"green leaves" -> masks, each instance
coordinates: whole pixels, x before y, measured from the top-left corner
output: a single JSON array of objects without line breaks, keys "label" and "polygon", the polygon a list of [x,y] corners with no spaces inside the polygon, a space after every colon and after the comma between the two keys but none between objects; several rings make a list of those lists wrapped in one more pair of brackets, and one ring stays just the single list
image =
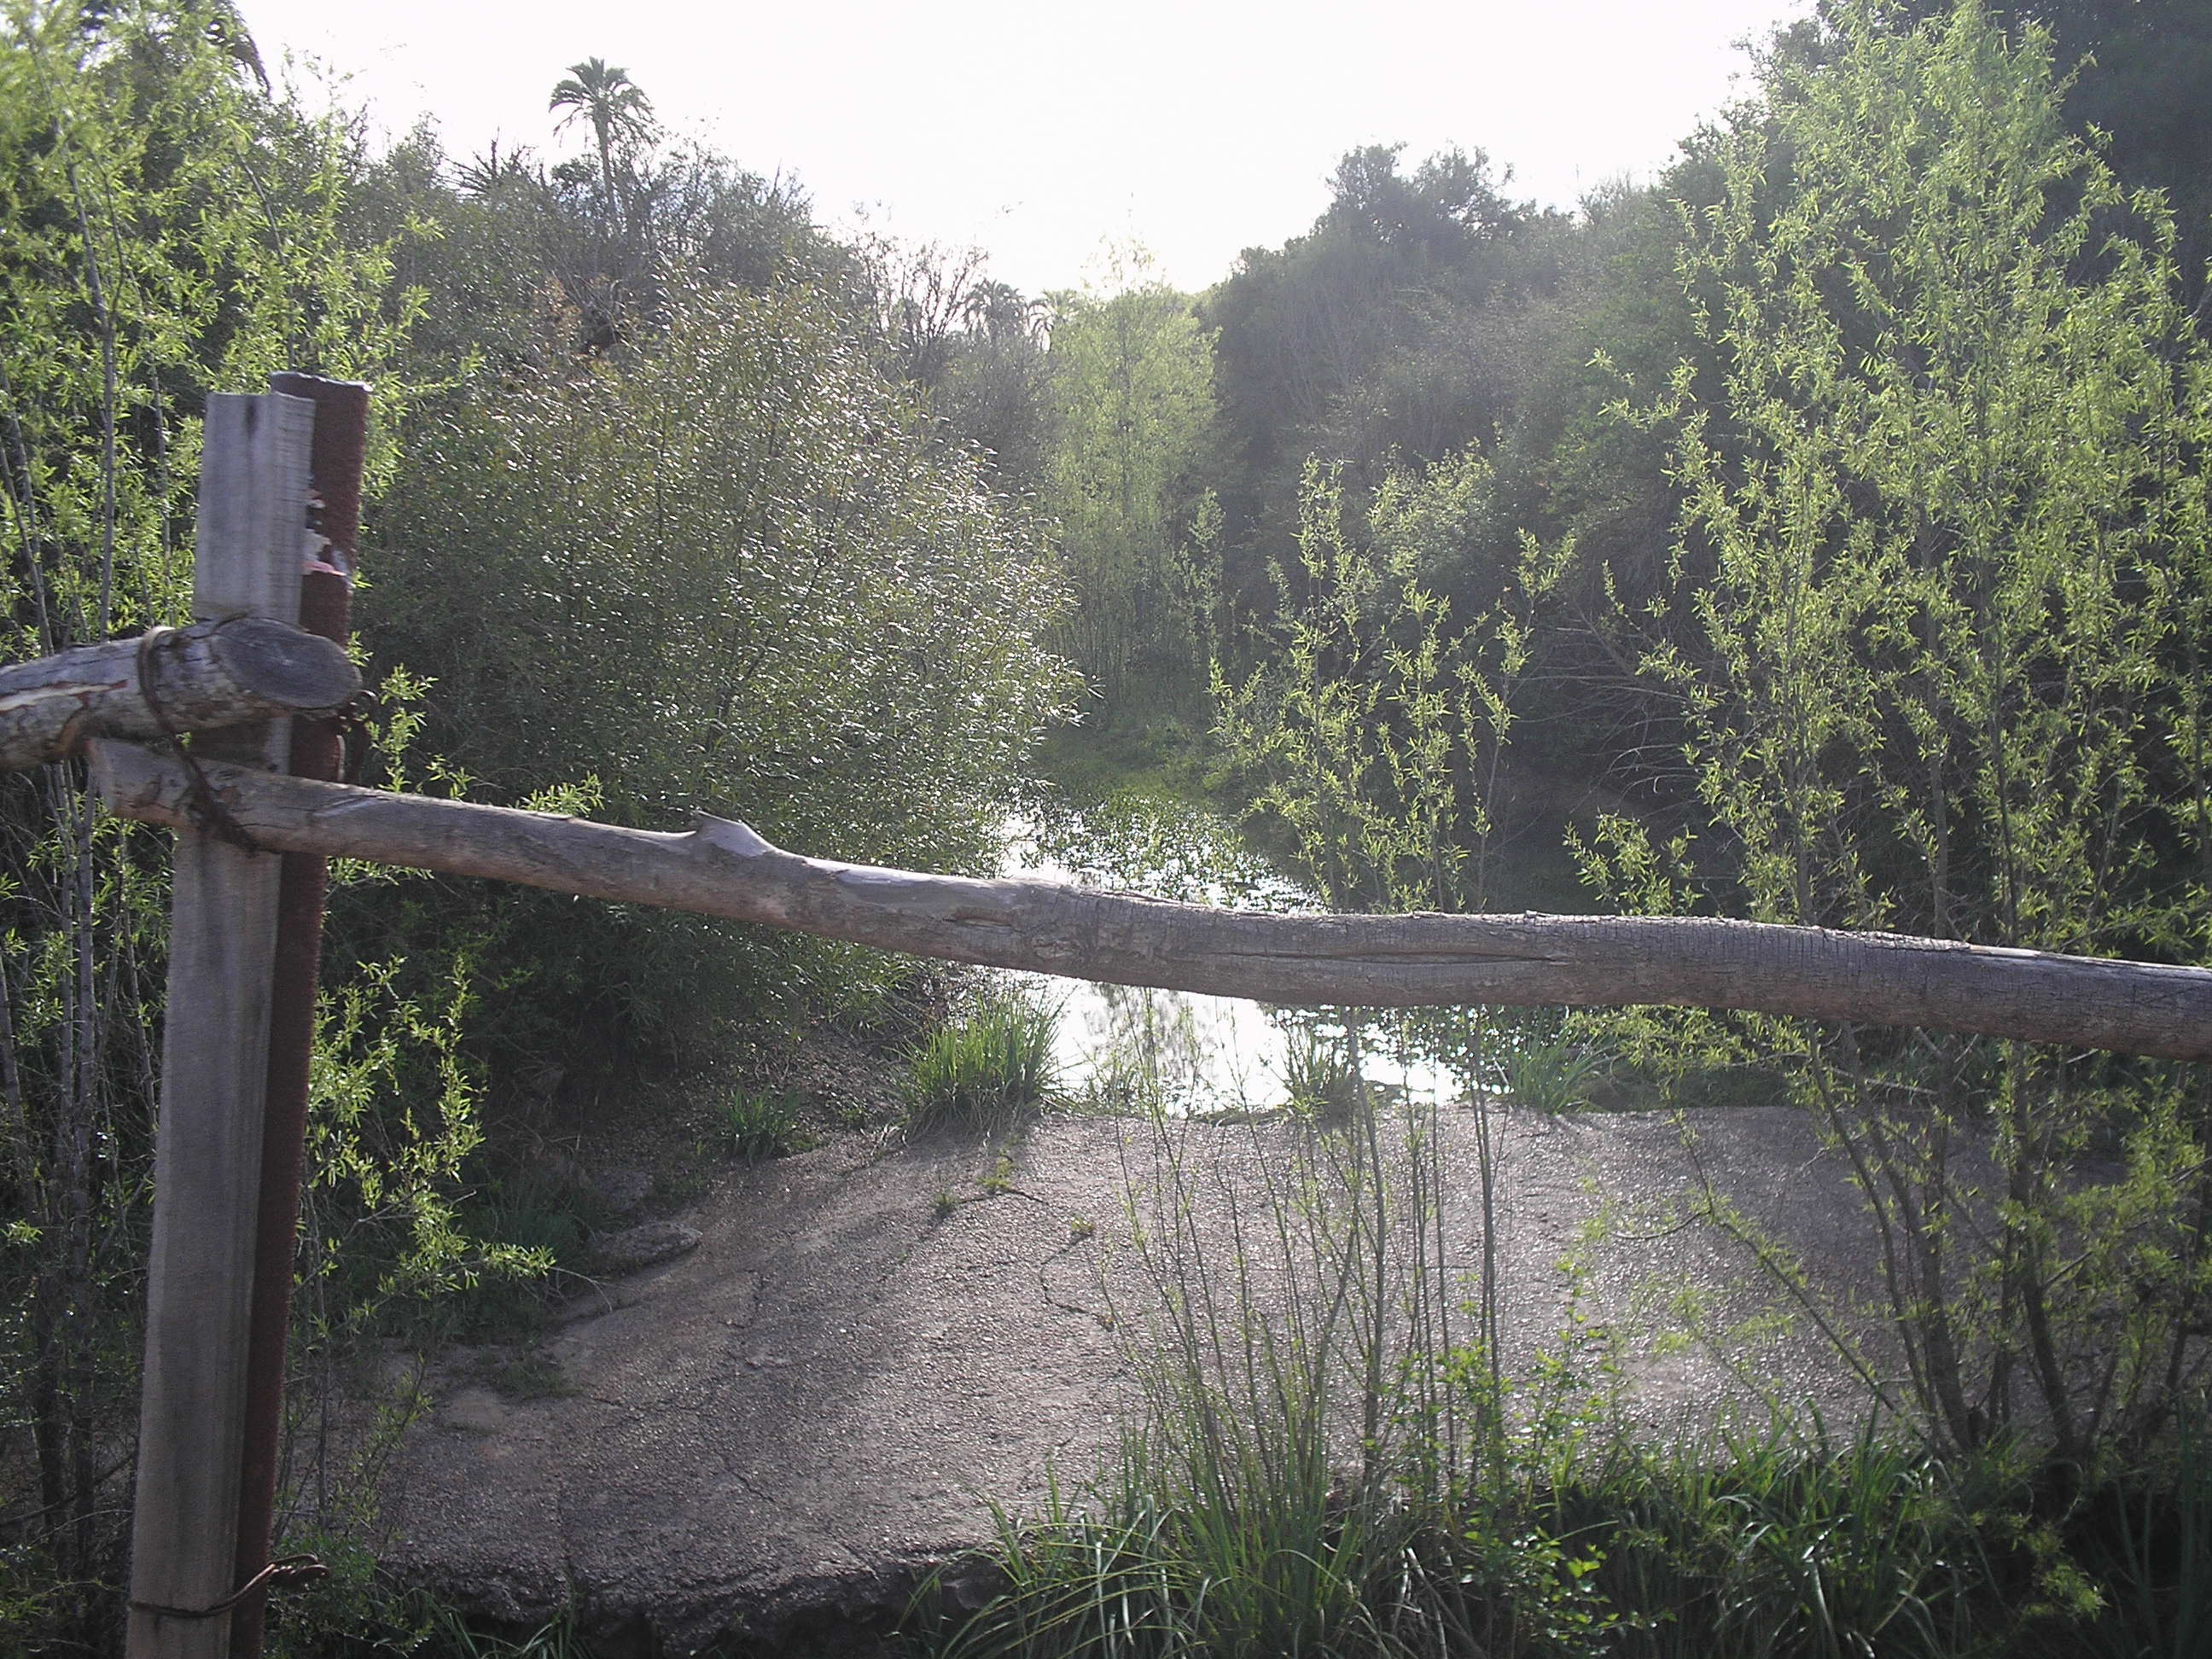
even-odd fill
[{"label": "green leaves", "polygon": [[1190,481],[1212,415],[1211,332],[1201,328],[1186,297],[1157,283],[1140,283],[1110,295],[1060,294],[1047,362],[1048,396],[1048,505],[1059,521],[1060,546],[1076,600],[1066,632],[1070,653],[1113,707],[1160,679],[1187,674],[1211,605],[1193,602],[1192,582],[1178,558],[1179,522],[1196,494]]},{"label": "green leaves", "polygon": [[[1058,613],[1061,591],[1033,520],[986,493],[972,460],[933,443],[920,414],[880,376],[848,323],[817,295],[784,289],[688,294],[650,349],[507,385],[483,385],[422,424],[388,506],[364,627],[378,649],[435,677],[428,741],[501,799],[595,775],[602,815],[648,828],[680,828],[697,811],[744,818],[781,845],[864,861],[965,869],[988,866],[1004,797],[1037,733],[1058,717],[1067,679],[1039,637]],[[689,919],[582,915],[568,903],[511,895],[490,902],[520,927],[504,948],[527,960],[574,965],[570,993],[543,992],[557,1026],[580,1017],[568,994],[664,1032],[747,1011],[764,974],[870,972],[840,946],[744,941]]]},{"label": "green leaves", "polygon": [[1389,479],[1376,494],[1361,535],[1347,526],[1338,472],[1310,461],[1302,489],[1298,567],[1274,568],[1279,605],[1261,665],[1238,684],[1218,661],[1213,670],[1218,736],[1227,763],[1251,795],[1251,812],[1287,838],[1297,869],[1334,909],[1462,908],[1482,902],[1480,848],[1491,826],[1487,800],[1511,726],[1510,690],[1525,663],[1526,623],[1502,606],[1462,627],[1417,574],[1426,526],[1462,509],[1467,492],[1479,486],[1484,464],[1470,454]]},{"label": "green leaves", "polygon": [[[1632,419],[1669,434],[1680,509],[1671,593],[1642,665],[1649,684],[1680,698],[1704,829],[1699,859],[1661,856],[1638,826],[1608,825],[1589,871],[1620,902],[1675,908],[1704,888],[1726,913],[2064,951],[2203,960],[2207,723],[2201,657],[2212,606],[2212,539],[2200,477],[2212,441],[2208,353],[2178,300],[2170,222],[2154,200],[2128,198],[2092,147],[2064,129],[2045,36],[2005,37],[1972,4],[1915,30],[1875,3],[1834,6],[1820,49],[1772,60],[1764,100],[1715,143],[1720,199],[1686,222],[1680,275],[1717,375],[1681,371]],[[2099,1067],[2045,1050],[1741,1019],[1668,1021],[1686,1066],[1733,1034],[1740,1060],[1778,1060],[1852,1162],[1879,1229],[1895,1328],[1922,1405],[1952,1441],[1974,1445],[2035,1401],[2063,1456],[2082,1461],[2160,1422],[2180,1382],[2187,1310],[2212,1287],[2198,1246],[2179,1269],[2171,1243],[2205,1192],[2203,1082],[2173,1073]],[[2086,1170],[2094,1148],[2143,1148],[2124,1177]]]}]

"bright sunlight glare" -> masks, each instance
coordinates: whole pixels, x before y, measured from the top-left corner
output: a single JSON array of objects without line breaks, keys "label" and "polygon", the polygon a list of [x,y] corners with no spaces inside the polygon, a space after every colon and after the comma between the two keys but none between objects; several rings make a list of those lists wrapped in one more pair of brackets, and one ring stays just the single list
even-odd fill
[{"label": "bright sunlight glare", "polygon": [[1550,4],[1387,0],[1358,7],[1305,0],[1137,0],[1112,9],[979,0],[956,9],[878,0],[823,0],[811,6],[590,5],[574,0],[391,0],[374,6],[331,6],[325,0],[243,0],[240,9],[274,74],[289,53],[311,99],[317,60],[386,137],[434,117],[450,155],[466,158],[497,141],[554,156],[583,152],[586,134],[555,134],[546,98],[568,64],[594,55],[626,70],[674,133],[699,137],[752,170],[797,178],[825,223],[988,249],[993,275],[1033,294],[1077,283],[1106,239],[1141,243],[1168,282],[1194,290],[1218,281],[1246,246],[1278,244],[1303,230],[1327,202],[1326,179],[1340,154],[1366,143],[1405,143],[1409,163],[1449,143],[1481,149],[1513,173],[1513,193],[1565,207],[1607,179],[1655,172],[1699,120],[1723,107],[1747,61],[1739,46],[1807,11],[1808,0],[1555,0]]}]

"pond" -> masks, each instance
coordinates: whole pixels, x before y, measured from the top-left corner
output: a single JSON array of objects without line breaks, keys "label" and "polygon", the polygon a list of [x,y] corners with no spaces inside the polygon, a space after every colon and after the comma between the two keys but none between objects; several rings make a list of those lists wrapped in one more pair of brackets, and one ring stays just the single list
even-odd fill
[{"label": "pond", "polygon": [[[1231,1115],[1279,1109],[1295,1094],[1309,1098],[1348,1085],[1343,1057],[1351,1046],[1343,1012],[1279,1009],[1243,1000],[1165,990],[1105,985],[1032,974],[1007,975],[1060,1012],[1054,1055],[1063,1087],[1109,1106],[1152,1103],[1182,1116]],[[1249,847],[1226,819],[1179,801],[1125,792],[1080,810],[1058,804],[1008,821],[1003,873],[1243,909],[1289,913],[1322,908],[1316,896],[1275,870]],[[1469,1092],[1456,1068],[1417,1051],[1448,1045],[1447,1017],[1418,1018],[1412,1030],[1394,1015],[1370,1013],[1358,1022],[1358,1073],[1371,1091],[1445,1103]]]}]

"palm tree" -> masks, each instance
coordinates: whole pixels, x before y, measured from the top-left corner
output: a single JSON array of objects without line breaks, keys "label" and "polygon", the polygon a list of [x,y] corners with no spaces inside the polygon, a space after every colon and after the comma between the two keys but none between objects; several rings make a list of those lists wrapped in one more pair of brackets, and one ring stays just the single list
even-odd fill
[{"label": "palm tree", "polygon": [[1032,305],[1011,284],[988,278],[976,283],[969,290],[962,307],[964,319],[971,329],[980,327],[988,338],[997,343],[1027,332],[1033,313]]},{"label": "palm tree", "polygon": [[609,66],[596,56],[570,66],[569,75],[556,84],[548,106],[549,111],[568,111],[556,130],[564,130],[580,117],[589,121],[599,152],[602,185],[611,218],[617,207],[612,155],[617,137],[635,142],[652,131],[652,106],[649,100],[623,68]]},{"label": "palm tree", "polygon": [[540,175],[532,173],[528,160],[530,152],[526,149],[501,152],[499,140],[495,137],[488,150],[458,166],[455,179],[461,193],[485,201],[539,179]]}]

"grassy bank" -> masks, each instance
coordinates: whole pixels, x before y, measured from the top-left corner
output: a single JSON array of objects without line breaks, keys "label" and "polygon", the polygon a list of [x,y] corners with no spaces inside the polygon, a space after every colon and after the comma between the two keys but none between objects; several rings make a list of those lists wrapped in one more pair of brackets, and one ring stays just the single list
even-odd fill
[{"label": "grassy bank", "polygon": [[998,1557],[1006,1590],[972,1618],[931,1623],[916,1645],[933,1656],[1267,1655],[1776,1656],[2039,1655],[2178,1659],[2203,1652],[2211,1607],[2203,1551],[2212,1503],[2207,1462],[2194,1454],[2149,1477],[2072,1494],[2024,1454],[1992,1451],[1945,1463],[1902,1441],[1863,1435],[1838,1442],[1814,1424],[1782,1420],[1662,1449],[1615,1437],[1583,1440],[1563,1471],[1556,1443],[1510,1446],[1504,1467],[1460,1490],[1364,1486],[1282,1468],[1226,1502],[1211,1470],[1164,1461],[1160,1439],[1133,1435],[1121,1468],[1091,1495],[1097,1508],[1063,1510],[1028,1528],[1008,1523]]}]

